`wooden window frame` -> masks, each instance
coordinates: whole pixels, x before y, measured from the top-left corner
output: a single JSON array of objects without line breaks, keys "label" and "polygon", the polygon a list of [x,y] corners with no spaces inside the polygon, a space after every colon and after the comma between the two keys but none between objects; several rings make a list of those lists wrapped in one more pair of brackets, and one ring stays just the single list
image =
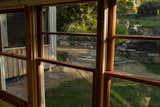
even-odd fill
[{"label": "wooden window frame", "polygon": [[105,73],[104,74],[104,96],[105,94],[104,101],[104,107],[110,107],[109,103],[110,101],[110,92],[111,84],[108,82],[112,80],[109,78],[113,77],[118,78],[135,82],[144,83],[142,84],[147,84],[160,87],[160,80],[157,80],[149,78],[142,76],[140,76],[136,75],[136,77],[130,74],[131,73],[126,73],[122,72],[114,71],[113,66],[114,68],[114,59],[115,43],[115,39],[120,39],[137,40],[160,40],[160,37],[156,36],[143,36],[133,35],[131,36],[127,35],[123,35],[115,34],[116,22],[116,9],[117,7],[116,0],[110,0],[109,5],[109,22],[110,22],[108,26],[109,26],[108,37],[108,43],[107,62],[107,66],[108,66]]},{"label": "wooden window frame", "polygon": [[[56,32],[43,32],[42,29],[43,24],[42,21],[42,6],[29,6],[22,8],[18,9],[14,9],[0,10],[0,13],[10,13],[15,12],[22,11],[26,14],[27,38],[27,57],[24,56],[13,54],[2,52],[2,41],[0,35],[0,55],[3,56],[24,60],[28,61],[27,62],[28,96],[28,101],[25,101],[19,98],[8,93],[2,89],[2,84],[0,84],[0,94],[0,98],[8,102],[17,106],[32,107],[43,107],[43,100],[44,96],[42,94],[43,88],[41,79],[42,73],[41,66],[41,62],[45,62],[58,65],[79,69],[91,72],[93,73],[93,93],[92,107],[109,107],[110,97],[111,77],[114,77],[132,81],[148,84],[160,87],[160,81],[142,77],[134,77],[130,74],[121,72],[117,72],[113,70],[114,64],[115,39],[146,40],[160,40],[160,37],[142,36],[141,37],[137,36],[115,35],[116,19],[116,0],[98,0],[98,11],[97,16],[98,14],[97,23],[97,34],[76,33]],[[86,67],[79,65],[71,64],[53,60],[50,60],[43,58],[43,44],[44,40],[43,39],[44,35],[49,35],[51,34],[62,35],[69,36],[67,35],[78,36],[86,36],[97,37],[97,44],[96,55],[97,53],[96,62],[96,68]],[[80,0],[77,2],[70,2],[67,4],[74,3],[80,3],[84,2],[95,1],[95,0]],[[55,5],[60,5],[58,4],[49,4],[44,6]],[[3,81],[0,78],[0,83]],[[1,77],[1,71],[0,74]],[[59,3],[62,4],[64,3]]]},{"label": "wooden window frame", "polygon": [[[28,107],[28,105],[27,101],[24,100],[19,98],[20,97],[17,97],[5,91],[3,88],[4,87],[2,83],[4,81],[3,78],[5,78],[1,76],[0,79],[0,84],[1,82],[0,87],[0,99],[1,99],[8,102],[12,104],[20,107],[25,106],[23,107]],[[2,47],[3,49],[2,44],[2,40],[1,31],[0,34],[0,57],[6,56],[7,57],[15,58],[17,59],[26,60],[26,57],[20,55],[12,54],[7,53],[2,51]],[[22,9],[8,9],[6,10],[2,10],[1,9],[0,14],[5,13],[21,12],[25,11]],[[1,73],[4,71],[0,72],[0,75],[2,75]]]}]

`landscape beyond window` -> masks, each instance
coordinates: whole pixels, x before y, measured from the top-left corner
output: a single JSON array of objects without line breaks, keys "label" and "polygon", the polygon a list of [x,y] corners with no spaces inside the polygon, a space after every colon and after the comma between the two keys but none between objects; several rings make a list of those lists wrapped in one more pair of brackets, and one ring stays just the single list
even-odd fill
[{"label": "landscape beyond window", "polygon": [[118,0],[117,3],[117,27],[116,32],[117,34],[132,35],[143,35],[152,36],[152,35],[156,36],[160,35],[160,29],[159,31],[160,23],[160,19],[159,21],[160,15],[160,1],[158,0],[123,0]]}]

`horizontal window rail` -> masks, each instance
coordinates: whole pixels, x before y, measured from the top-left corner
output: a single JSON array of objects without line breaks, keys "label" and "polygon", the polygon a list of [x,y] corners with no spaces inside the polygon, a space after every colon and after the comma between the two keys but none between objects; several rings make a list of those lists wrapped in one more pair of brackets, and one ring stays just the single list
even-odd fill
[{"label": "horizontal window rail", "polygon": [[62,66],[69,67],[73,68],[87,71],[92,72],[96,71],[95,70],[95,68],[87,67],[82,66],[73,64],[69,64],[64,62],[58,61],[50,60],[43,58],[37,58],[37,61],[40,61],[53,64]]},{"label": "horizontal window rail", "polygon": [[[79,3],[95,2],[98,0],[71,0],[65,1],[61,0],[63,1],[55,0],[57,1],[49,1],[47,2],[48,1],[44,2],[46,1],[42,2],[37,3],[39,2],[35,2],[31,3],[33,2],[28,2],[24,1],[23,3],[23,1],[19,3],[17,1],[17,3],[15,6],[14,4],[10,6],[2,6],[4,7],[0,9],[0,14],[9,13],[20,12],[22,10],[23,12],[24,8],[31,6],[45,6],[43,7],[49,6],[64,5],[65,3],[65,5],[69,4],[67,5]],[[1,0],[0,2],[1,4]],[[4,2],[3,0],[2,2]]]},{"label": "horizontal window rail", "polygon": [[141,76],[134,76],[136,75],[133,76],[132,74],[121,72],[116,71],[108,72],[109,71],[105,72],[104,76],[106,77],[104,78],[108,78],[108,75],[110,77],[114,77],[118,78],[132,81],[137,82],[143,83],[151,85],[160,87],[160,80],[156,80],[154,79],[148,78]]},{"label": "horizontal window rail", "polygon": [[70,36],[91,36],[96,37],[96,33],[76,33],[72,32],[74,33],[68,32],[42,32],[41,34],[53,35],[57,35]]},{"label": "horizontal window rail", "polygon": [[0,99],[1,99],[12,104],[13,105],[15,105],[17,107],[28,107],[28,102],[17,97],[9,93],[4,91],[0,91]]},{"label": "horizontal window rail", "polygon": [[126,39],[139,40],[160,40],[160,36],[144,36],[138,35],[140,36],[136,35],[118,35],[114,36],[114,38],[119,39]]},{"label": "horizontal window rail", "polygon": [[0,10],[0,14],[13,13],[24,12],[24,7],[20,7],[22,8],[10,9],[8,9]]},{"label": "horizontal window rail", "polygon": [[21,55],[17,55],[12,53],[1,52],[3,53],[0,53],[0,55],[2,55],[7,57],[18,58],[16,59],[26,60],[26,57]]},{"label": "horizontal window rail", "polygon": [[68,4],[71,5],[69,4],[81,3],[90,2],[94,2],[98,0],[74,0],[76,1],[73,0],[73,1],[59,2],[54,2],[56,3],[52,2],[54,3],[42,4],[42,6],[51,6],[62,5],[66,4],[64,5]]}]

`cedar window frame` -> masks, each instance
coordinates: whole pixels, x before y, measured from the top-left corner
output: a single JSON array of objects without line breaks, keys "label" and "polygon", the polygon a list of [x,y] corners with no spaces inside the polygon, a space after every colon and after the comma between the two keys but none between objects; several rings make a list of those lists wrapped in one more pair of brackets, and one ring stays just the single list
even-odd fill
[{"label": "cedar window frame", "polygon": [[[42,29],[43,24],[42,21],[42,6],[59,5],[64,3],[56,4],[52,4],[37,6],[27,6],[23,8],[16,9],[12,9],[0,10],[0,13],[8,13],[17,12],[21,11],[25,13],[26,23],[27,51],[27,55],[26,57],[19,55],[11,54],[2,52],[2,39],[0,34],[0,53],[1,57],[4,56],[15,58],[27,61],[27,68],[28,90],[28,101],[25,101],[15,96],[4,91],[1,84],[0,85],[0,99],[4,100],[12,104],[17,106],[32,107],[43,107],[42,105],[43,101],[42,88],[41,78],[42,74],[41,67],[41,62],[45,62],[49,63],[68,67],[75,68],[91,72],[93,73],[93,84],[92,103],[92,107],[109,107],[110,97],[111,77],[120,78],[126,80],[148,84],[160,87],[160,81],[147,78],[143,77],[135,77],[131,76],[127,73],[119,72],[114,71],[113,66],[114,68],[114,59],[115,39],[146,40],[160,40],[160,37],[142,36],[144,37],[135,36],[117,35],[115,34],[116,22],[116,0],[97,0],[99,1],[91,0],[80,0],[77,2],[68,2],[68,4],[73,3],[78,3],[89,2],[93,1],[98,3],[97,16],[97,34],[72,33],[58,32],[43,32]],[[96,55],[97,53],[96,62],[96,68],[86,67],[79,65],[71,64],[58,61],[50,60],[43,58],[43,42],[44,42],[43,38],[44,34],[50,35],[51,34],[61,35],[61,34],[65,35],[80,36],[97,36]],[[0,71],[1,79],[0,77],[0,83],[2,82],[2,76]]]}]

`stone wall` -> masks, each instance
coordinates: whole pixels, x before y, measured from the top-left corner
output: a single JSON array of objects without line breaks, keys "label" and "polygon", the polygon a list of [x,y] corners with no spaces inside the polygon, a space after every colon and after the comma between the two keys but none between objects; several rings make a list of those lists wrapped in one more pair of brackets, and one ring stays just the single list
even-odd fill
[{"label": "stone wall", "polygon": [[158,53],[150,53],[143,51],[137,51],[133,49],[130,49],[120,48],[116,50],[116,56],[124,57],[132,60],[138,61],[144,63],[160,63],[160,54]]},{"label": "stone wall", "polygon": [[96,47],[96,38],[92,37],[74,37],[68,36],[68,37],[61,35],[63,36],[57,36],[57,46],[60,47],[66,47],[81,48],[88,48],[95,49]]}]

